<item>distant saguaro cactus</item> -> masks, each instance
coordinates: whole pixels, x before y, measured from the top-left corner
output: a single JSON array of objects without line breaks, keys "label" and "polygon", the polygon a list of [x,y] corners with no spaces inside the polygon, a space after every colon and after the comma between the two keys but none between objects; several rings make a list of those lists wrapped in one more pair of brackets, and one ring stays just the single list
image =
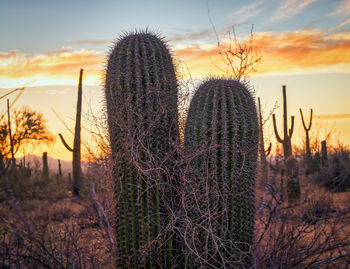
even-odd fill
[{"label": "distant saguaro cactus", "polygon": [[266,183],[268,179],[268,168],[266,158],[270,153],[271,151],[272,144],[270,143],[268,148],[269,149],[265,150],[264,140],[263,125],[262,113],[260,101],[260,97],[258,97],[259,120],[259,153],[260,159],[262,182]]},{"label": "distant saguaro cactus", "polygon": [[194,226],[193,231],[189,232],[188,242],[193,242],[193,246],[202,257],[194,257],[188,266],[196,268],[210,264],[220,269],[224,265],[231,268],[236,268],[240,262],[249,263],[249,258],[240,256],[242,251],[246,253],[252,243],[254,226],[254,188],[256,172],[258,145],[258,120],[254,100],[245,85],[236,80],[230,79],[209,79],[198,88],[191,102],[188,114],[185,131],[185,149],[192,159],[189,179],[185,186],[188,191],[187,202],[189,206],[188,213]]},{"label": "distant saguaro cactus", "polygon": [[311,128],[312,122],[313,109],[310,110],[310,118],[309,125],[310,126],[306,127],[301,107],[299,110],[300,111],[303,127],[305,131],[306,135],[305,147],[306,149],[306,158],[307,172],[312,172],[313,168],[313,162],[311,153],[310,144],[309,132]]},{"label": "distant saguaro cactus", "polygon": [[61,176],[62,176],[62,172],[61,163],[59,159],[58,162],[58,175]]},{"label": "distant saguaro cactus", "polygon": [[292,156],[292,151],[291,138],[293,133],[294,125],[294,116],[291,116],[291,127],[292,128],[288,129],[287,112],[287,105],[286,90],[286,86],[284,85],[282,86],[283,90],[283,129],[284,137],[283,139],[279,136],[277,128],[275,114],[273,114],[273,124],[275,136],[278,142],[283,144],[284,160],[288,159],[288,157]]},{"label": "distant saguaro cactus", "polygon": [[10,142],[10,149],[12,160],[11,158],[11,163],[12,169],[14,172],[15,174],[16,170],[16,161],[14,155],[13,137],[12,136],[11,128],[10,111],[9,99],[7,99],[7,107],[8,125],[8,131]]},{"label": "distant saguaro cactus", "polygon": [[43,180],[48,181],[49,179],[49,174],[48,161],[47,152],[44,152],[42,158],[43,165],[42,172],[42,176]]},{"label": "distant saguaro cactus", "polygon": [[0,177],[4,175],[5,173],[5,165],[3,155],[0,151]]},{"label": "distant saguaro cactus", "polygon": [[278,142],[282,143],[283,147],[284,159],[286,167],[287,174],[288,180],[287,185],[287,189],[288,199],[290,203],[293,203],[300,198],[300,189],[299,180],[298,175],[299,177],[299,172],[294,169],[298,169],[298,164],[297,160],[293,157],[292,153],[292,149],[291,138],[293,133],[294,125],[294,116],[291,116],[291,127],[292,128],[288,129],[287,115],[287,106],[286,87],[287,86],[283,85],[283,127],[284,137],[283,139],[279,136],[277,128],[275,114],[273,114],[273,124],[275,136]]},{"label": "distant saguaro cactus", "polygon": [[73,149],[68,145],[60,133],[59,136],[66,149],[73,152],[72,169],[73,167],[73,195],[79,196],[83,175],[81,167],[81,122],[82,100],[82,85],[83,69],[80,70],[79,80],[78,93],[77,101],[76,120],[75,125],[74,142]]},{"label": "distant saguaro cactus", "polygon": [[171,215],[174,211],[173,207],[172,186],[177,182],[170,182],[174,179],[172,175],[174,156],[179,139],[177,101],[177,81],[171,56],[165,43],[157,36],[148,32],[135,32],[122,37],[117,41],[109,57],[107,68],[105,90],[111,147],[114,161],[114,172],[116,207],[116,230],[118,257],[117,262],[117,268],[172,268],[175,261],[174,253],[176,249],[171,230]]},{"label": "distant saguaro cactus", "polygon": [[327,144],[326,140],[325,140],[321,142],[321,163],[322,167],[327,167],[328,165],[328,161],[327,148]]}]

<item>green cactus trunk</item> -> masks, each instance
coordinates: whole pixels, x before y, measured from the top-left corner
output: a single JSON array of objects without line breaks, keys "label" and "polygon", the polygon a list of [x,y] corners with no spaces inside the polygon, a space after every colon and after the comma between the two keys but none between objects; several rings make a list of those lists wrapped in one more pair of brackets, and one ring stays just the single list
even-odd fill
[{"label": "green cactus trunk", "polygon": [[111,144],[114,163],[114,175],[116,206],[116,232],[118,256],[117,261],[118,268],[173,268],[175,249],[174,234],[170,231],[173,224],[171,214],[174,210],[176,199],[173,195],[175,183],[173,173],[177,147],[179,140],[177,101],[177,84],[175,72],[171,57],[166,45],[160,38],[153,34],[145,32],[130,34],[118,40],[109,57],[107,68],[105,91]]},{"label": "green cactus trunk", "polygon": [[196,248],[202,259],[195,255],[189,258],[188,266],[194,268],[215,266],[221,268],[224,264],[227,268],[239,267],[238,259],[242,258],[245,265],[249,264],[249,256],[241,256],[242,252],[247,252],[252,243],[254,224],[254,188],[256,172],[258,144],[258,120],[254,101],[250,93],[245,86],[236,80],[226,79],[210,79],[199,87],[191,102],[185,129],[185,143],[186,151],[193,159],[189,182],[186,186],[188,194],[187,205],[190,210],[189,215],[194,228],[189,234],[195,231],[196,236],[192,247]]}]

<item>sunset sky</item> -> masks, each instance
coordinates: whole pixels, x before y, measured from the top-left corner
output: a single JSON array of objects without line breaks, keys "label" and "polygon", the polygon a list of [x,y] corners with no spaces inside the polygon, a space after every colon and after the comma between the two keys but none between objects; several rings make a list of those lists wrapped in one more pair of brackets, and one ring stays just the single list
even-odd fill
[{"label": "sunset sky", "polygon": [[[74,124],[78,76],[80,68],[84,68],[83,91],[84,128],[91,129],[91,124],[86,120],[92,111],[101,116],[104,103],[103,89],[106,60],[111,47],[120,34],[137,29],[150,29],[165,37],[176,61],[182,63],[180,73],[187,80],[191,75],[196,83],[210,74],[219,75],[222,62],[218,56],[217,39],[210,18],[213,23],[223,46],[228,39],[228,33],[234,25],[238,40],[245,40],[253,24],[255,54],[262,57],[250,84],[255,88],[256,96],[260,96],[266,117],[277,100],[279,107],[276,111],[280,134],[282,130],[282,85],[287,85],[288,106],[289,114],[296,117],[293,142],[299,146],[302,134],[299,108],[303,109],[304,115],[308,121],[310,107],[314,110],[314,132],[320,129],[320,140],[324,139],[325,133],[331,131],[334,144],[338,139],[346,145],[350,144],[350,0],[208,0],[150,0],[146,1],[136,0],[73,0],[48,1],[44,0],[0,0],[0,96],[16,88],[26,86],[25,90],[13,107],[28,106],[43,113],[47,119],[49,129],[56,137],[59,132],[63,133],[67,141],[72,145],[73,137],[56,115],[54,111],[74,130]],[[50,156],[67,160],[71,159],[71,153],[66,150],[58,139],[53,145],[35,148],[36,155],[48,150]],[[266,137],[275,143],[270,120],[266,124]],[[0,100],[0,115],[6,111],[6,97]],[[91,137],[83,130],[83,136],[88,143]],[[8,97],[12,103],[17,95],[13,94]]]}]

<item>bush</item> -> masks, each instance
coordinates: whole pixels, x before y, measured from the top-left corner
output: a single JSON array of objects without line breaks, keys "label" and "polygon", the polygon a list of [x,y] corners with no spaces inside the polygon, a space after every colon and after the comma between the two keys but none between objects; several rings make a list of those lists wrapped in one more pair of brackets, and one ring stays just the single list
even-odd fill
[{"label": "bush", "polygon": [[316,175],[315,180],[322,185],[327,189],[334,192],[344,192],[348,190],[350,186],[350,170],[349,151],[345,150],[341,150],[340,152],[336,152],[332,154],[328,166],[322,167],[320,173]]}]

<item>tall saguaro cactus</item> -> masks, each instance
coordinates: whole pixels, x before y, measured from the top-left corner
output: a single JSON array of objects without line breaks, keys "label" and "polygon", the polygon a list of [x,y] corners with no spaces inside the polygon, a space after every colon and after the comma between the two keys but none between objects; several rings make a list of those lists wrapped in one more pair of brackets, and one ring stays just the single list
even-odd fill
[{"label": "tall saguaro cactus", "polygon": [[[200,257],[195,257],[190,263],[189,267],[208,266],[212,265],[219,268],[223,266],[237,268],[240,251],[247,252],[252,241],[254,222],[254,188],[256,172],[258,145],[258,120],[254,101],[250,93],[245,86],[236,80],[228,79],[209,79],[200,86],[191,101],[185,129],[185,144],[186,152],[192,157],[190,177],[186,186],[188,193],[187,202],[189,206],[188,213],[194,226],[189,236],[188,242],[195,242],[191,249],[196,249]],[[243,258],[246,264],[248,258]]]},{"label": "tall saguaro cactus", "polygon": [[273,114],[273,124],[275,136],[278,142],[283,144],[284,160],[288,159],[288,157],[292,156],[292,152],[291,139],[293,133],[294,125],[294,116],[291,116],[291,127],[292,128],[288,129],[287,112],[287,105],[286,90],[286,86],[284,85],[282,86],[283,90],[283,133],[284,135],[283,140],[280,136],[277,129],[275,114]]},{"label": "tall saguaro cactus", "polygon": [[263,182],[265,182],[266,184],[268,177],[268,168],[266,158],[270,153],[271,151],[272,144],[270,143],[268,148],[269,149],[265,150],[264,140],[263,125],[262,113],[260,101],[260,97],[258,97],[259,120],[259,151],[261,170],[262,178]]},{"label": "tall saguaro cactus", "polygon": [[60,138],[66,149],[72,152],[73,154],[72,166],[73,172],[73,195],[79,196],[83,175],[81,167],[81,122],[82,100],[82,86],[83,68],[80,71],[79,79],[78,94],[77,101],[76,118],[75,127],[74,140],[73,149],[68,145],[61,134],[59,134]]},{"label": "tall saguaro cactus", "polygon": [[109,57],[107,68],[105,91],[111,146],[114,163],[114,175],[116,206],[116,231],[118,256],[117,261],[117,268],[173,268],[175,243],[171,230],[172,224],[171,213],[175,211],[173,207],[172,186],[177,183],[172,181],[171,173],[174,169],[175,147],[179,141],[177,101],[177,84],[175,72],[171,56],[165,43],[157,36],[148,32],[135,32],[120,38],[116,43]]}]

